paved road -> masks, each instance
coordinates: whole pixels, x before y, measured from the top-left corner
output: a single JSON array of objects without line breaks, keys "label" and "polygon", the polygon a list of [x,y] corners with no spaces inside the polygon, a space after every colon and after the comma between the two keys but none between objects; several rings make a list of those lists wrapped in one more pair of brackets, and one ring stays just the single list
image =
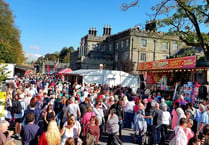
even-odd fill
[{"label": "paved road", "polygon": [[[121,140],[123,143],[123,145],[137,145],[133,143],[134,131],[132,129],[128,129],[126,128],[122,130],[122,136]],[[107,143],[107,136],[103,136],[105,137],[102,137],[102,141],[99,142],[99,145],[106,145]]]}]

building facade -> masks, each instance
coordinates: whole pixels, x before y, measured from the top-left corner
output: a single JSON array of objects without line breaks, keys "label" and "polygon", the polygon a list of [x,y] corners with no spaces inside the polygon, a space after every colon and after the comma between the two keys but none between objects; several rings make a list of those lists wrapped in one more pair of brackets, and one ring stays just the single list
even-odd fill
[{"label": "building facade", "polygon": [[113,35],[111,35],[111,27],[106,27],[106,25],[103,29],[103,36],[97,36],[97,29],[90,29],[89,34],[81,38],[81,44],[79,49],[71,54],[71,67],[76,70],[77,69],[99,69],[100,64],[103,64],[104,69],[121,70],[125,70],[130,64],[133,64],[133,72],[136,68],[137,63],[148,61],[153,61],[167,58],[174,55],[182,48],[186,46],[183,42],[179,41],[178,36],[172,35],[168,35],[167,33],[159,32],[152,31],[148,29],[145,31],[141,30],[137,27],[128,29]]}]

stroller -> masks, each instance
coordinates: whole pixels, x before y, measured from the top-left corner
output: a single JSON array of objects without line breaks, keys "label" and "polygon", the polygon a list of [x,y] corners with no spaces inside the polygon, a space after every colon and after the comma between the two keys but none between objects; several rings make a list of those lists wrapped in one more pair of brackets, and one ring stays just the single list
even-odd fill
[{"label": "stroller", "polygon": [[146,138],[145,138],[147,130],[147,124],[144,118],[144,110],[138,110],[138,111],[134,118],[134,129],[135,133],[134,142],[136,143],[143,144],[144,141],[145,143]]}]

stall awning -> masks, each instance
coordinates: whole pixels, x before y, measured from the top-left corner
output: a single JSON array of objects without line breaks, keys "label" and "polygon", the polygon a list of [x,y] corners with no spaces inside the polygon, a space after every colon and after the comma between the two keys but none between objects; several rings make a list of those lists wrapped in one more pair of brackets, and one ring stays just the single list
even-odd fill
[{"label": "stall awning", "polygon": [[58,72],[60,75],[72,72],[72,69],[71,68],[67,68]]},{"label": "stall awning", "polygon": [[188,57],[183,57],[170,59],[160,60],[149,62],[138,63],[137,66],[137,71],[151,71],[162,70],[166,70],[183,69],[191,69],[196,67],[196,56],[186,56]]}]

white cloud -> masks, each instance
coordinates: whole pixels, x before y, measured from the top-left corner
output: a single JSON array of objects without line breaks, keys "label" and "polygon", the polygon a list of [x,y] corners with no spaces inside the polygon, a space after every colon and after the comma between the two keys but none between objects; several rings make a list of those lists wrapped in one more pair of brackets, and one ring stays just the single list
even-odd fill
[{"label": "white cloud", "polygon": [[27,47],[32,50],[40,50],[42,48],[39,46],[34,45]]}]

